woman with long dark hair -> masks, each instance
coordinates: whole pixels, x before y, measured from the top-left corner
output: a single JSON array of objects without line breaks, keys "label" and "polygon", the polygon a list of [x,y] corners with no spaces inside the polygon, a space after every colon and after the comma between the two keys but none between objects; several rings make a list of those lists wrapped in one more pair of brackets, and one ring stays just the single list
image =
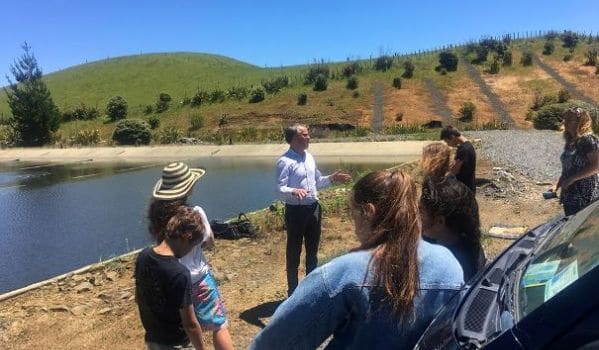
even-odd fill
[{"label": "woman with long dark hair", "polygon": [[379,171],[368,174],[355,184],[350,199],[351,215],[355,224],[355,232],[360,245],[351,252],[335,259],[311,272],[299,285],[295,292],[279,307],[266,327],[255,337],[251,349],[315,349],[331,336],[327,349],[364,349],[411,348],[440,308],[460,287],[463,281],[461,268],[456,260],[446,248],[423,241],[420,237],[421,225],[418,207],[416,186],[409,175],[401,171]]},{"label": "woman with long dark hair", "polygon": [[430,242],[440,244],[448,248],[460,263],[464,273],[464,280],[467,281],[485,266],[485,258],[481,243],[480,223],[478,205],[474,193],[465,185],[454,177],[440,178],[426,177],[423,183],[420,204],[424,239]]}]

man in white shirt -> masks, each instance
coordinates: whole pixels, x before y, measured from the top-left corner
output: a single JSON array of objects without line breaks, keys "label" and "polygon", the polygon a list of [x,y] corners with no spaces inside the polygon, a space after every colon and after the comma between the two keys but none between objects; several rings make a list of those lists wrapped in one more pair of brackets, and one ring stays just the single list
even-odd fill
[{"label": "man in white shirt", "polygon": [[302,240],[304,240],[306,252],[306,275],[317,267],[317,254],[321,232],[321,208],[318,202],[318,190],[329,186],[333,183],[346,182],[352,179],[349,174],[339,171],[324,177],[317,168],[312,155],[307,150],[310,138],[308,129],[305,125],[296,124],[285,129],[285,139],[290,146],[289,150],[277,160],[277,189],[285,204],[285,220],[287,231],[286,264],[288,287],[288,295],[292,294],[298,283],[298,269],[300,260]]}]

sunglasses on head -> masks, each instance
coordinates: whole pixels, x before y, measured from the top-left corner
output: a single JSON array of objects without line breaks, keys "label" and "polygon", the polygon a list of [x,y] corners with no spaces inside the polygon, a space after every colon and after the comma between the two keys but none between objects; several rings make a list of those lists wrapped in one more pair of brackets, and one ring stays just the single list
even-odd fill
[{"label": "sunglasses on head", "polygon": [[582,108],[578,107],[572,107],[565,110],[569,113],[576,114],[578,117],[583,112]]}]

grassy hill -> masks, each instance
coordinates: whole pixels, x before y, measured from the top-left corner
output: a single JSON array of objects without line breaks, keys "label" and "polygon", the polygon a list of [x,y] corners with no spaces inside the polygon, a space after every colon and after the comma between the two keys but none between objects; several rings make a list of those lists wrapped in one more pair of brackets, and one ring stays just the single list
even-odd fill
[{"label": "grassy hill", "polygon": [[[213,142],[280,139],[280,127],[296,121],[312,124],[321,123],[346,123],[360,127],[353,134],[361,135],[371,124],[375,103],[373,86],[381,85],[383,93],[382,111],[385,127],[392,133],[418,131],[420,125],[432,120],[455,123],[464,102],[472,102],[476,107],[474,121],[460,125],[465,128],[491,127],[507,120],[512,126],[527,128],[533,124],[525,119],[535,100],[545,95],[555,95],[562,89],[569,90],[574,96],[595,104],[599,103],[599,81],[595,67],[585,66],[587,51],[599,47],[598,38],[581,39],[573,51],[563,48],[560,38],[552,39],[556,50],[550,55],[543,55],[546,37],[512,40],[508,48],[512,55],[512,65],[503,65],[497,74],[490,74],[493,52],[485,63],[471,64],[475,55],[464,46],[451,48],[460,58],[456,71],[443,74],[434,69],[439,63],[439,51],[407,55],[392,55],[392,67],[385,71],[375,70],[375,58],[356,62],[363,70],[355,75],[359,86],[354,90],[347,89],[343,70],[350,62],[327,63],[330,73],[327,91],[314,92],[311,85],[302,84],[311,65],[271,68],[262,68],[222,56],[193,53],[162,53],[120,57],[81,65],[43,76],[61,112],[82,104],[97,108],[102,115],[108,99],[117,95],[124,97],[129,106],[128,118],[147,119],[157,115],[161,124],[154,132],[156,141],[168,142],[168,132]],[[276,94],[267,94],[265,100],[259,103],[248,103],[248,98],[238,100],[227,98],[222,102],[193,107],[179,103],[184,99],[193,97],[199,89],[208,92],[236,87],[250,88],[279,76],[288,76],[289,85]],[[109,140],[115,125],[101,118],[91,121],[63,122],[56,141],[65,142],[80,130],[99,130],[102,140]],[[160,93],[168,93],[173,99],[168,110],[162,113],[144,113],[146,106],[155,104]],[[402,78],[402,89],[393,88],[392,81],[404,73],[404,63],[409,60],[416,66],[412,79]],[[531,52],[535,59],[531,66],[523,66],[520,62],[524,52]],[[9,111],[3,95],[0,99],[0,115],[8,115]],[[307,93],[307,105],[296,105],[299,93]],[[201,119],[201,127],[191,128],[191,118]]]}]

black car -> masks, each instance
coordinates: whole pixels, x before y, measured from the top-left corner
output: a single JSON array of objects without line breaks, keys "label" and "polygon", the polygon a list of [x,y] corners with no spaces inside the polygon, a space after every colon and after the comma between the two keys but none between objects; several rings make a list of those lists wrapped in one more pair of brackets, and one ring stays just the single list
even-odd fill
[{"label": "black car", "polygon": [[599,201],[575,215],[556,219],[533,229],[516,241],[492,263],[468,283],[435,318],[414,348],[424,350],[439,349],[599,349]]}]

